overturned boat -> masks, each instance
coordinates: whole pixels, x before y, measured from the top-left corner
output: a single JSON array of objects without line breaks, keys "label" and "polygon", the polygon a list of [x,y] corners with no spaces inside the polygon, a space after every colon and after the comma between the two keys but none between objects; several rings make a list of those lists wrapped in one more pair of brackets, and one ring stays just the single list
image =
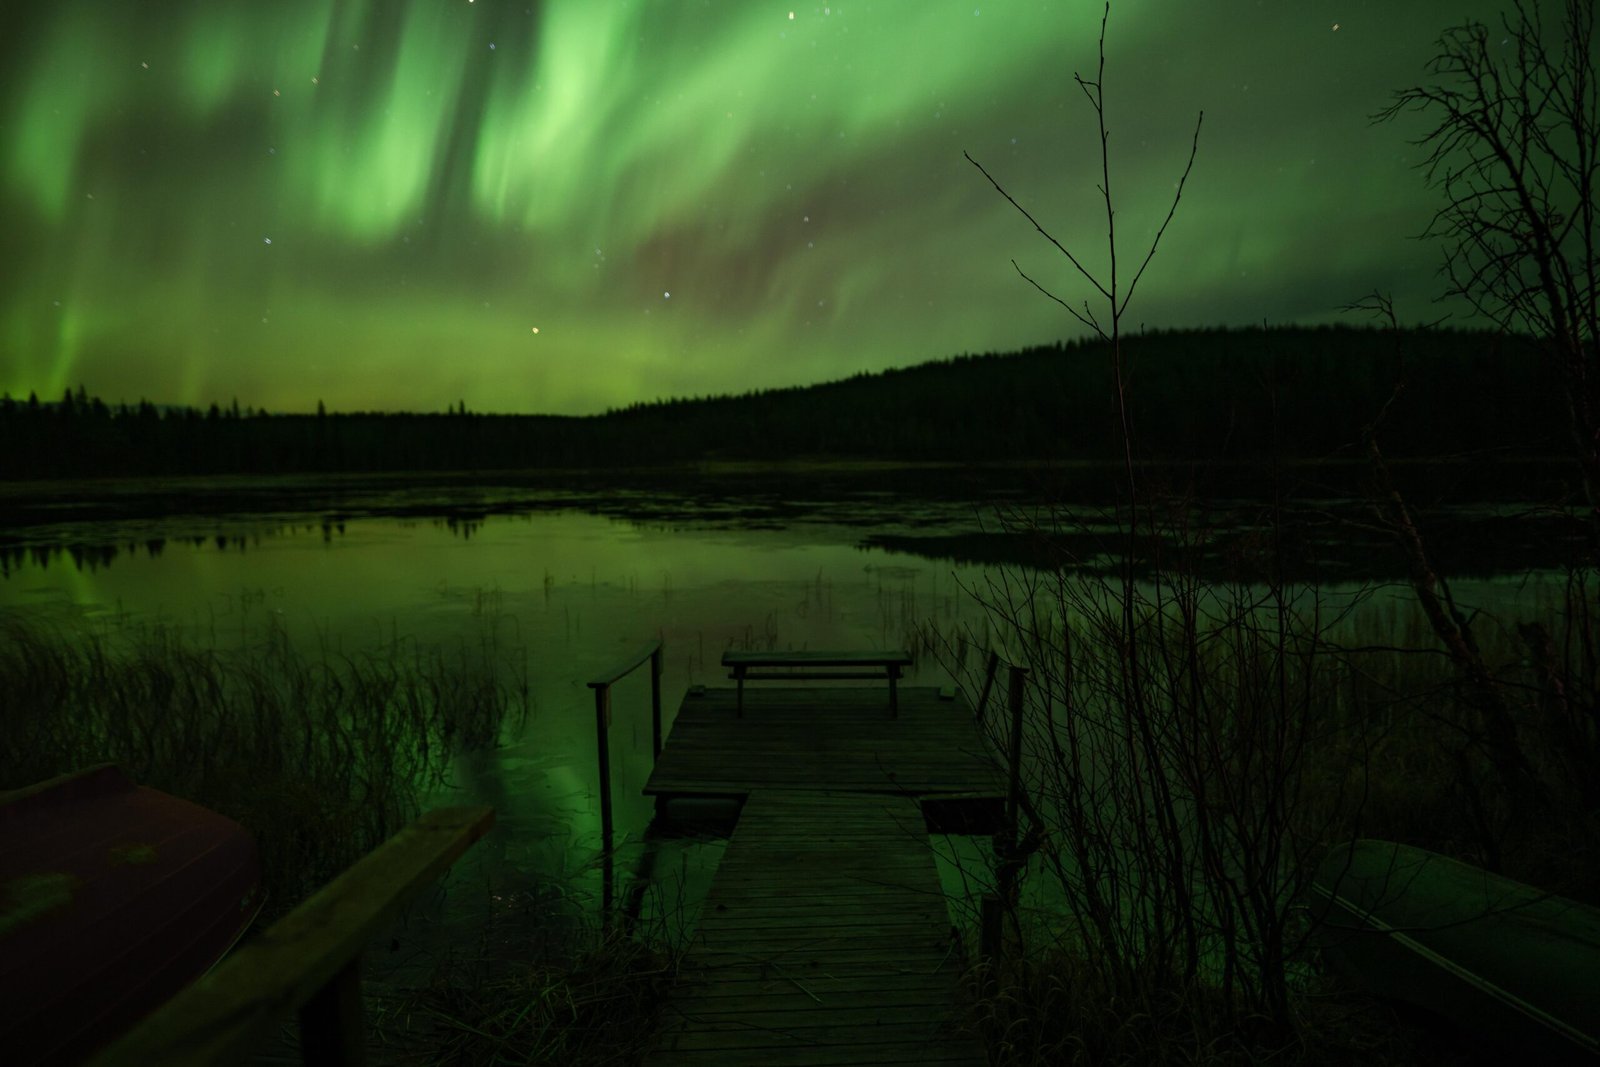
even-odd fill
[{"label": "overturned boat", "polygon": [[258,851],[252,836],[236,822],[196,804],[136,783],[115,765],[103,764],[0,795],[0,1047],[8,1064],[74,1063],[136,1022],[213,966],[250,927],[263,902]]},{"label": "overturned boat", "polygon": [[1600,1059],[1600,910],[1423,849],[1388,841],[1366,839],[1335,847],[1322,861],[1308,891],[1324,957],[1340,975],[1378,996],[1423,1008],[1470,1033],[1495,1042],[1527,1063]]}]

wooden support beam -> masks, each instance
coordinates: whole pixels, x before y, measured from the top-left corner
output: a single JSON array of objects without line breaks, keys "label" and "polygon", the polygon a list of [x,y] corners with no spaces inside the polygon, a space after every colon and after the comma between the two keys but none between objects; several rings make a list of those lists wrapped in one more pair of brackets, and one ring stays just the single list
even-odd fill
[{"label": "wooden support beam", "polygon": [[243,944],[218,967],[172,999],[91,1061],[93,1067],[196,1067],[247,1062],[263,1035],[285,1017],[304,1007],[302,1034],[316,1045],[303,1050],[308,1062],[349,1063],[350,1036],[360,1029],[357,958],[366,944],[392,921],[407,902],[440,875],[493,825],[494,809],[484,806],[437,809],[428,813],[378,847],[259,936]]}]

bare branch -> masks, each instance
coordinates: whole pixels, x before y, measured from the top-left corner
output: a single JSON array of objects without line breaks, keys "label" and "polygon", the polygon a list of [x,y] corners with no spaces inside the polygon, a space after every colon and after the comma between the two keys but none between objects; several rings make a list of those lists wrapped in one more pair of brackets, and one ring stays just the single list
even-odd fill
[{"label": "bare branch", "polygon": [[1119,314],[1124,311],[1131,300],[1137,284],[1154,255],[1164,232],[1174,216],[1176,208],[1181,198],[1183,189],[1191,170],[1197,151],[1199,134],[1204,114],[1203,109],[1198,115],[1191,146],[1191,152],[1184,171],[1179,180],[1173,201],[1166,217],[1159,228],[1145,258],[1129,285],[1127,293],[1119,309]]},{"label": "bare branch", "polygon": [[1101,338],[1105,336],[1099,325],[1090,318],[1085,318],[1058,296],[1046,289],[1020,268],[1013,258],[1012,263],[1014,267],[1021,276],[1047,297],[1059,304],[1086,326],[1090,326]]},{"label": "bare branch", "polygon": [[1022,215],[1074,265],[1084,277],[1109,299],[1110,294],[1076,259],[1064,246],[1038,223],[987,171],[984,167],[964,151],[965,158],[980,170],[1001,195],[1005,197]]}]

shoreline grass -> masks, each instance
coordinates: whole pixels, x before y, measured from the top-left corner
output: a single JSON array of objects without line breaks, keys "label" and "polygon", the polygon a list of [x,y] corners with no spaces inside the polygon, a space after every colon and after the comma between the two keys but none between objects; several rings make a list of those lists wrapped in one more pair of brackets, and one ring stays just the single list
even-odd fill
[{"label": "shoreline grass", "polygon": [[465,747],[493,745],[503,726],[529,714],[526,681],[508,673],[493,638],[463,642],[452,652],[409,648],[394,640],[361,654],[306,655],[295,650],[282,628],[270,621],[260,642],[228,650],[197,648],[170,626],[127,627],[111,632],[68,631],[13,612],[0,614],[0,765],[0,789],[14,788],[99,762],[116,762],[137,781],[222,813],[250,829],[259,846],[268,899],[261,922],[283,914],[416,817],[419,791],[442,782],[451,755]]},{"label": "shoreline grass", "polygon": [[[262,640],[230,650],[200,649],[165,625],[93,633],[53,627],[17,612],[0,614],[0,768],[0,790],[97,762],[116,761],[138,781],[225,814],[249,828],[259,846],[268,902],[254,928],[263,929],[416,817],[419,792],[441,784],[451,755],[464,748],[493,746],[502,729],[529,714],[527,680],[508,676],[492,612],[478,612],[485,630],[452,652],[417,650],[392,640],[362,654],[308,656],[295,651],[283,630],[270,626]],[[449,949],[428,966],[424,980],[407,982],[372,960],[363,994],[372,1062],[407,1064],[559,1063],[587,1067],[636,1062],[649,1040],[677,959],[661,920],[627,938],[579,923],[574,930],[554,929],[541,898],[510,915],[492,913],[482,922],[475,950]],[[297,1056],[297,1028],[286,1019],[263,1056]]]},{"label": "shoreline grass", "polygon": [[[492,640],[463,643],[458,655],[426,654],[391,641],[368,654],[314,658],[295,653],[282,633],[232,651],[198,650],[167,628],[72,636],[17,615],[0,615],[0,713],[14,727],[0,738],[0,789],[105,759],[120,761],[140,781],[190,798],[239,820],[257,833],[278,916],[412,817],[417,785],[436,780],[449,751],[492,742],[502,724],[528,712],[525,687],[503,677]],[[982,962],[967,968],[968,1026],[985,1041],[990,1064],[1133,1063],[1456,1064],[1470,1058],[1389,1009],[1318,978],[1302,959],[1290,991],[1288,1027],[1239,1010],[1213,983],[1149,974],[1113,983],[1081,945],[1033,929],[1027,950],[991,974]],[[536,947],[526,933],[531,911],[522,928],[486,927],[478,948],[447,953],[418,982],[369,982],[367,1008],[373,1061],[406,1064],[572,1063],[584,1067],[636,1062],[655,1033],[681,950],[654,929],[627,939],[590,930]],[[1326,823],[1326,837],[1352,832],[1394,838],[1469,858],[1477,832],[1460,800],[1457,761],[1441,748],[1438,724],[1453,714],[1448,664],[1428,653],[1425,623],[1403,614],[1390,620],[1390,641],[1347,650],[1328,684],[1316,685],[1318,730],[1308,744],[1306,782],[1312,792],[1364,791],[1360,825]],[[1587,901],[1600,897],[1600,832],[1569,829],[1506,850],[1506,873]],[[1485,629],[1485,652],[1511,682],[1528,686],[1533,669],[1509,628]],[[944,639],[927,629],[915,636],[920,655],[937,655]],[[347,772],[364,745],[372,749],[356,775]],[[1528,729],[1542,722],[1530,706]]]},{"label": "shoreline grass", "polygon": [[[1589,800],[1594,767],[1574,755],[1593,750],[1592,711],[1580,682],[1589,624],[1582,579],[1500,622],[1475,614],[1478,647],[1513,713],[1517,737],[1544,805],[1519,809],[1499,791],[1470,696],[1415,601],[1357,618],[1314,598],[1300,618],[1296,591],[1196,585],[1192,575],[1167,571],[1163,586],[1135,586],[1137,646],[1125,640],[1117,582],[1063,566],[1030,582],[1013,575],[974,595],[989,609],[981,634],[927,627],[917,644],[974,693],[983,681],[970,652],[995,647],[1029,668],[1024,719],[1024,808],[1044,813],[1024,876],[1042,880],[1056,906],[1046,922],[1012,904],[1013,952],[994,973],[980,960],[968,970],[969,1026],[983,1036],[993,1064],[1120,1063],[1451,1064],[1481,1062],[1466,1035],[1371,999],[1321,973],[1299,889],[1328,846],[1355,837],[1387,838],[1439,852],[1586,903],[1600,903],[1600,812]],[[1568,675],[1559,675],[1547,652],[1569,649]]]},{"label": "shoreline grass", "polygon": [[404,1065],[556,1064],[590,1067],[637,1063],[656,1033],[668,990],[677,973],[677,953],[653,942],[590,930],[569,950],[525,958],[484,950],[439,961],[425,984],[383,991],[368,997],[369,1051],[374,1062]]}]

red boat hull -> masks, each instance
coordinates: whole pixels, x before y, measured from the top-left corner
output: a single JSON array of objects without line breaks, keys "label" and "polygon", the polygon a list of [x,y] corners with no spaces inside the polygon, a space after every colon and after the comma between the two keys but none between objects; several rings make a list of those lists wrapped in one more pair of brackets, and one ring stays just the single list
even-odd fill
[{"label": "red boat hull", "polygon": [[117,767],[105,765],[0,796],[0,1045],[9,1064],[70,1064],[121,1033],[215,964],[250,926],[262,903],[259,858],[254,840],[238,823],[192,803],[136,784]]}]

